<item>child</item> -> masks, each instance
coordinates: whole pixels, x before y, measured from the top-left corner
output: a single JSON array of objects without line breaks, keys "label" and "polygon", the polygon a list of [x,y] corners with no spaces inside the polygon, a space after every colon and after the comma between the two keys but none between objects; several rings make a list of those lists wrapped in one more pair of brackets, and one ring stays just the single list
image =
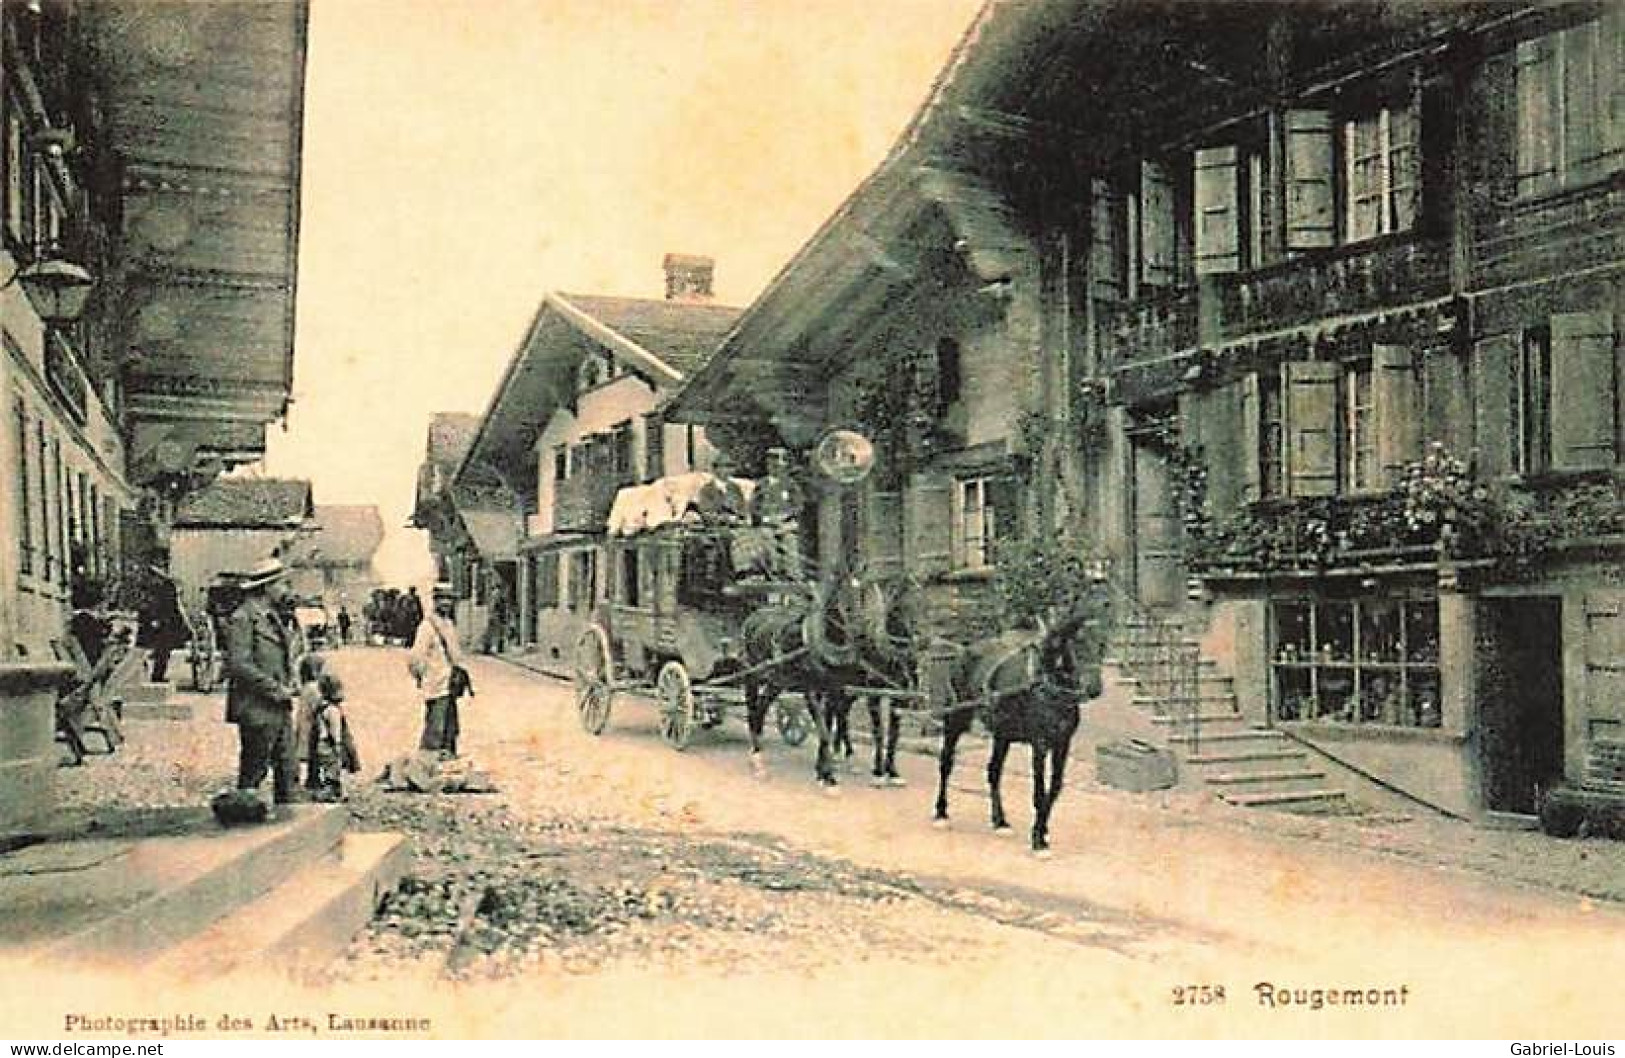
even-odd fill
[{"label": "child", "polygon": [[323,700],[319,683],[326,672],[325,659],[319,653],[309,652],[301,657],[297,667],[299,694],[293,705],[293,714],[291,718],[291,731],[293,751],[299,762],[305,766],[306,782],[306,791],[317,791],[314,775],[314,764],[311,752],[316,717]]},{"label": "child", "polygon": [[342,776],[343,771],[359,772],[361,764],[341,706],[345,696],[342,684],[334,674],[323,672],[318,681],[321,699],[314,716],[310,734],[308,784],[318,801],[338,801],[343,799]]}]

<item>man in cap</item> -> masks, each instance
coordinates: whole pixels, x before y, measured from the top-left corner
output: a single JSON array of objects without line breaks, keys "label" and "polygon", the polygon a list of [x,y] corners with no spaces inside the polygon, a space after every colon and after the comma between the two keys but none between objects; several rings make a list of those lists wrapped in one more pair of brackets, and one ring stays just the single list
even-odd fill
[{"label": "man in cap", "polygon": [[452,584],[436,583],[432,595],[433,609],[425,615],[416,630],[409,661],[409,669],[425,702],[425,719],[419,749],[437,753],[443,758],[455,758],[460,727],[457,699],[466,690],[453,675],[462,668],[463,658],[457,631],[452,621],[457,594]]},{"label": "man in cap", "polygon": [[293,801],[297,758],[293,742],[292,709],[298,690],[295,674],[297,639],[281,611],[290,593],[285,567],[273,557],[252,568],[237,584],[242,598],[225,625],[227,693],[226,721],[238,725],[240,744],[238,789],[256,791],[271,770],[275,802],[281,805]]},{"label": "man in cap", "polygon": [[787,451],[779,446],[767,450],[766,472],[751,498],[752,521],[767,531],[770,547],[770,573],[776,576],[800,577],[802,563],[799,536],[799,520],[803,503],[802,494],[791,473]]}]

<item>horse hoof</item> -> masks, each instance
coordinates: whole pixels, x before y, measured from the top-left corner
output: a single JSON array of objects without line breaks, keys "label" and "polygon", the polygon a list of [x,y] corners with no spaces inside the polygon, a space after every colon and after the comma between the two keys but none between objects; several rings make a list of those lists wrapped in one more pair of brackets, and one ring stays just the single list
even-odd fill
[{"label": "horse hoof", "polygon": [[902,788],[907,786],[907,781],[903,777],[894,775],[886,777],[885,782],[886,786],[894,788]]},{"label": "horse hoof", "polygon": [[842,793],[840,786],[833,784],[828,784],[824,786],[823,792],[826,797],[833,798],[839,798]]},{"label": "horse hoof", "polygon": [[884,776],[871,776],[869,782],[871,787],[878,788],[884,787],[888,784]]},{"label": "horse hoof", "polygon": [[1048,848],[1041,848],[1033,851],[1034,858],[1040,860],[1049,860],[1053,858],[1053,852]]},{"label": "horse hoof", "polygon": [[1013,836],[1013,828],[1008,825],[993,825],[992,830],[994,836],[1003,838]]},{"label": "horse hoof", "polygon": [[947,830],[950,825],[950,821],[945,818],[937,818],[932,821],[933,828],[940,830]]}]

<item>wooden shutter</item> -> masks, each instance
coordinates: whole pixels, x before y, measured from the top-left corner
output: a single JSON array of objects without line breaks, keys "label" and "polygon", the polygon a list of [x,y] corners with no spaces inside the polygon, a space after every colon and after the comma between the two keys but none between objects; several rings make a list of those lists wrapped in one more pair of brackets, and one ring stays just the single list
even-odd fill
[{"label": "wooden shutter", "polygon": [[1169,287],[1176,283],[1177,237],[1175,221],[1175,198],[1172,177],[1166,166],[1159,162],[1145,161],[1141,166],[1140,199],[1140,222],[1141,280],[1146,286]]},{"label": "wooden shutter", "polygon": [[1335,221],[1333,187],[1333,125],[1329,111],[1293,110],[1286,113],[1286,176],[1287,214],[1286,246],[1289,251],[1332,247],[1335,242]]},{"label": "wooden shutter", "polygon": [[1338,364],[1326,362],[1283,362],[1283,414],[1286,449],[1285,454],[1288,494],[1301,497],[1334,495],[1337,489]]},{"label": "wooden shutter", "polygon": [[1374,421],[1379,469],[1384,485],[1393,483],[1404,464],[1420,457],[1422,422],[1419,406],[1415,362],[1410,347],[1377,344],[1372,347]]},{"label": "wooden shutter", "polygon": [[1584,643],[1584,713],[1589,726],[1599,721],[1619,732],[1625,724],[1625,592],[1618,589],[1603,589],[1586,593],[1584,600],[1585,638]]},{"label": "wooden shutter", "polygon": [[927,577],[947,572],[952,566],[952,500],[953,480],[945,477],[917,475],[910,482],[904,510],[907,552],[906,561],[910,573],[916,576]]},{"label": "wooden shutter", "polygon": [[1512,333],[1486,337],[1477,343],[1474,370],[1474,445],[1478,455],[1479,470],[1486,478],[1511,474],[1517,466],[1514,454],[1517,439],[1514,434],[1515,371],[1519,357],[1518,340]]},{"label": "wooden shutter", "polygon": [[1422,417],[1426,441],[1440,443],[1453,454],[1465,458],[1472,446],[1473,413],[1465,368],[1465,359],[1445,345],[1427,350],[1422,359]]},{"label": "wooden shutter", "polygon": [[1017,480],[1010,475],[988,478],[986,485],[985,501],[993,510],[989,524],[991,539],[988,546],[990,564],[996,564],[1000,547],[1020,538],[1021,510],[1021,493]]},{"label": "wooden shutter", "polygon": [[1561,86],[1557,84],[1556,35],[1521,42],[1516,49],[1515,69],[1517,108],[1516,170],[1518,195],[1527,195],[1556,187],[1558,158],[1557,148],[1560,114],[1558,103]]},{"label": "wooden shutter", "polygon": [[1090,273],[1092,296],[1104,300],[1117,300],[1126,296],[1123,209],[1123,198],[1105,180],[1096,178],[1091,182],[1091,250]]},{"label": "wooden shutter", "polygon": [[1616,391],[1613,319],[1609,312],[1557,314],[1551,318],[1551,369],[1552,373],[1551,414],[1553,467],[1559,471],[1610,468],[1616,460]]},{"label": "wooden shutter", "polygon": [[1600,51],[1597,33],[1600,23],[1594,22],[1577,26],[1561,34],[1562,106],[1563,133],[1561,159],[1565,178],[1583,182],[1601,175],[1600,100],[1597,94],[1596,64]]},{"label": "wooden shutter", "polygon": [[[1246,441],[1244,380],[1190,395],[1182,412],[1186,422],[1194,426],[1194,439],[1202,446],[1207,478],[1206,508],[1211,516],[1221,519],[1233,513],[1239,504],[1251,498],[1246,495],[1248,473],[1245,451]],[[1258,477],[1255,445],[1251,476],[1255,484]],[[1256,441],[1257,427],[1255,422],[1252,433]]]},{"label": "wooden shutter", "polygon": [[903,497],[901,492],[873,490],[868,494],[868,510],[865,522],[865,549],[864,560],[873,575],[879,577],[893,577],[903,572]]},{"label": "wooden shutter", "polygon": [[1194,160],[1195,238],[1195,271],[1198,276],[1236,272],[1240,268],[1237,151],[1235,146],[1197,149]]},{"label": "wooden shutter", "polygon": [[1233,454],[1238,469],[1239,503],[1252,503],[1262,498],[1262,421],[1263,409],[1259,376],[1255,371],[1244,376],[1234,384],[1236,389],[1240,432],[1238,439],[1240,448]]}]

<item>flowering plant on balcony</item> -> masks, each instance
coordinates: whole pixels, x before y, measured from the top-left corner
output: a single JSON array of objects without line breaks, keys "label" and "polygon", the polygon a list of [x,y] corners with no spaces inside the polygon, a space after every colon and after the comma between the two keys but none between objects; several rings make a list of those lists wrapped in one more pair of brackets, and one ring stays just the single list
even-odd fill
[{"label": "flowering plant on balcony", "polygon": [[1404,530],[1416,542],[1441,542],[1449,553],[1459,555],[1474,553],[1483,549],[1486,534],[1497,521],[1501,506],[1485,485],[1478,480],[1467,462],[1449,454],[1440,443],[1432,443],[1422,458],[1404,465],[1393,493],[1403,506]]}]

